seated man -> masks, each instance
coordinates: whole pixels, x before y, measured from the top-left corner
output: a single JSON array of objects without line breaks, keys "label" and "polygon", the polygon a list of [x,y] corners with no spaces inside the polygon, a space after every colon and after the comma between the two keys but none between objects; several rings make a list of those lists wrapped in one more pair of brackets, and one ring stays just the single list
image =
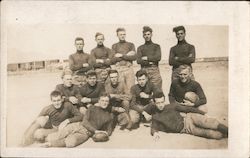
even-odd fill
[{"label": "seated man", "polygon": [[108,141],[109,137],[112,133],[113,129],[113,115],[111,112],[111,107],[109,107],[109,98],[107,94],[103,94],[99,99],[97,104],[88,108],[82,122],[73,123],[69,124],[62,130],[55,133],[51,134],[51,136],[46,143],[43,144],[44,147],[74,147],[79,145],[83,143],[88,140],[89,137],[93,137],[92,138],[95,142],[99,142]]},{"label": "seated man", "polygon": [[121,129],[126,129],[124,128],[130,129],[132,125],[129,113],[130,104],[131,96],[129,92],[128,88],[125,84],[124,81],[119,80],[119,75],[117,70],[112,70],[112,68],[109,72],[109,76],[110,82],[105,85],[105,89],[106,91],[110,96],[111,97],[110,102],[111,105],[114,113],[116,117],[116,121],[121,127]]},{"label": "seated man", "polygon": [[70,70],[66,71],[63,71],[62,76],[63,84],[59,84],[57,85],[55,90],[61,92],[62,96],[63,97],[65,101],[69,101],[70,102],[77,107],[78,107],[79,100],[81,97],[79,89],[79,87],[75,85],[73,85],[72,80],[72,71]]},{"label": "seated man", "polygon": [[91,70],[86,73],[87,79],[87,83],[81,87],[80,88],[80,94],[81,96],[80,101],[80,105],[79,109],[81,113],[85,114],[86,111],[89,106],[93,105],[98,102],[98,100],[101,94],[105,92],[105,88],[103,84],[99,82],[97,82],[97,75],[95,71],[93,70]]},{"label": "seated man", "polygon": [[131,103],[131,108],[130,113],[131,119],[133,126],[133,128],[138,128],[139,126],[140,120],[142,119],[145,121],[149,121],[151,120],[151,116],[144,110],[149,103],[150,103],[152,99],[152,95],[157,92],[161,90],[149,81],[148,80],[148,76],[145,70],[138,70],[136,74],[137,81],[138,83],[136,85],[132,86],[130,91],[132,96]]},{"label": "seated man", "polygon": [[[183,106],[179,104],[174,103],[170,104],[165,104],[165,97],[163,93],[154,94],[154,103],[147,107],[146,111],[152,115],[151,135],[155,137],[155,139],[159,139],[159,135],[158,131],[162,131],[168,133],[185,133],[197,136],[214,139],[220,139],[224,137],[227,137],[228,133],[228,127],[218,122],[216,119],[206,117],[204,112],[196,108],[187,106]],[[186,117],[183,117],[180,112],[188,113]]]},{"label": "seated man", "polygon": [[56,91],[53,91],[50,95],[52,104],[44,108],[43,109],[39,115],[39,116],[29,127],[25,132],[24,137],[22,144],[24,146],[32,144],[35,140],[42,142],[46,140],[45,139],[49,134],[57,131],[58,130],[62,130],[67,124],[79,121],[81,121],[83,117],[81,113],[69,102],[64,101],[60,92]]},{"label": "seated man", "polygon": [[[181,65],[178,69],[179,75],[179,79],[173,80],[173,82],[171,84],[169,95],[169,101],[171,104],[174,103],[179,103],[183,105],[189,106],[193,106],[201,110],[206,113],[208,112],[207,107],[205,104],[207,103],[206,97],[204,93],[202,88],[198,82],[191,79],[191,67],[187,65]],[[194,103],[192,103],[189,101],[184,99],[185,97],[185,93],[188,92],[193,92],[198,95],[199,100],[198,98]]]}]

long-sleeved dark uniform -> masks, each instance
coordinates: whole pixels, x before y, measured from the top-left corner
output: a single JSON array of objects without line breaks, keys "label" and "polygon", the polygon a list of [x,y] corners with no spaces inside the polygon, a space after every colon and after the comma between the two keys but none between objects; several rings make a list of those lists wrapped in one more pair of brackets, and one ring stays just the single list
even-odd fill
[{"label": "long-sleeved dark uniform", "polygon": [[152,136],[155,132],[160,131],[161,131],[169,133],[180,133],[181,131],[184,127],[184,119],[180,114],[180,112],[191,113],[195,113],[204,114],[204,112],[196,108],[187,106],[183,106],[178,104],[173,104],[165,105],[164,109],[161,111],[156,108],[156,107],[157,106],[152,103],[144,110],[148,113],[152,115],[152,119],[151,132]]},{"label": "long-sleeved dark uniform", "polygon": [[[190,64],[195,62],[195,55],[196,57],[195,51],[195,47],[192,45],[188,43],[184,40],[185,41],[178,42],[178,44],[170,49],[169,61],[169,65],[173,66],[173,69],[179,68],[178,67],[181,65],[185,64],[190,66],[192,65]],[[175,59],[175,57],[178,57],[178,59]]]},{"label": "long-sleeved dark uniform", "polygon": [[94,106],[90,106],[87,110],[85,115],[81,124],[90,132],[91,132],[93,135],[96,130],[103,130],[107,132],[109,136],[112,134],[113,128],[113,116],[111,112],[106,109],[102,109],[101,107]]},{"label": "long-sleeved dark uniform", "polygon": [[203,90],[200,85],[197,81],[191,80],[186,83],[184,83],[180,82],[177,78],[177,80],[175,80],[171,83],[169,95],[169,102],[171,103],[175,103],[176,101],[182,103],[186,92],[193,92],[197,94],[199,98],[194,104],[195,104],[195,107],[206,104],[207,100],[206,101],[206,97],[203,91]]},{"label": "long-sleeved dark uniform", "polygon": [[[140,64],[142,69],[145,69],[146,73],[147,72],[149,80],[155,85],[159,88],[162,89],[162,80],[158,66],[159,62],[161,59],[161,50],[160,45],[156,44],[151,41],[146,41],[145,44],[138,47],[137,52],[137,63]],[[147,57],[147,60],[142,60],[142,57]]]},{"label": "long-sleeved dark uniform", "polygon": [[[91,50],[91,61],[94,68],[94,69],[101,68],[105,68],[110,67],[111,63],[111,59],[112,59],[114,52],[113,54],[112,50],[104,46],[105,45],[100,46],[98,45],[97,47]],[[104,63],[96,63],[96,59],[103,59],[104,61]]]},{"label": "long-sleeved dark uniform", "polygon": [[[83,74],[92,68],[91,63],[91,59],[89,54],[85,53],[82,51],[81,51],[70,55],[69,58],[69,66],[71,70],[75,73],[83,75],[81,74]],[[84,62],[85,63],[87,63],[90,65],[87,67],[83,67]]]},{"label": "long-sleeved dark uniform", "polygon": [[[101,94],[105,92],[105,88],[103,84],[99,82],[97,82],[95,86],[91,86],[87,83],[81,87],[80,86],[80,91],[81,97],[84,97],[91,98],[91,102],[89,103],[93,104],[97,103]],[[87,104],[80,103],[80,106],[86,106]]]},{"label": "long-sleeved dark uniform", "polygon": [[77,98],[78,99],[82,98],[81,97],[79,87],[75,85],[73,85],[70,87],[66,87],[62,84],[59,84],[57,85],[55,90],[61,92],[63,97],[65,97],[65,101],[69,101],[69,97],[73,96]]},{"label": "long-sleeved dark uniform", "polygon": [[128,63],[132,64],[132,62],[136,60],[136,55],[130,56],[127,55],[127,53],[131,51],[135,51],[135,47],[134,44],[126,41],[121,41],[112,45],[112,49],[114,52],[114,56],[117,53],[123,54],[123,56],[119,58],[115,57],[112,58],[112,63],[114,64],[118,62],[119,62],[120,66],[127,66]]},{"label": "long-sleeved dark uniform", "polygon": [[[144,87],[142,87],[137,84],[132,87],[131,88],[130,92],[132,96],[131,103],[131,109],[132,109],[140,113],[144,112],[143,111],[139,106],[138,108],[138,104],[140,106],[145,106],[149,104],[151,99],[152,99],[153,94],[158,92],[159,91],[160,91],[157,87],[150,82],[148,81]],[[143,92],[149,95],[149,98],[141,98],[140,95],[141,92]]]},{"label": "long-sleeved dark uniform", "polygon": [[[158,66],[158,64],[161,59],[161,50],[160,45],[156,44],[151,41],[149,41],[144,44],[138,47],[137,52],[137,63],[141,65],[141,68],[146,67],[150,67],[152,65]],[[147,58],[147,60],[142,60],[142,56],[143,57],[146,56]]]},{"label": "long-sleeved dark uniform", "polygon": [[69,102],[63,102],[61,107],[58,109],[57,109],[52,105],[50,105],[44,108],[43,109],[39,115],[40,116],[49,116],[49,120],[44,127],[45,128],[52,128],[53,126],[57,126],[61,124],[60,123],[67,119],[69,119],[70,123],[81,121],[82,121],[83,116],[76,107],[75,107]]}]

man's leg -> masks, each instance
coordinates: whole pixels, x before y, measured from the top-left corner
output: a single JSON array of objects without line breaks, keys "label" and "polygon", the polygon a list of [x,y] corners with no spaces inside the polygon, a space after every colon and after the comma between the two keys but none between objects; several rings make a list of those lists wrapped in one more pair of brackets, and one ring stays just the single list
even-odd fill
[{"label": "man's leg", "polygon": [[126,85],[127,85],[128,89],[130,89],[134,84],[135,86],[135,76],[134,71],[132,66],[128,67],[130,68],[125,68],[125,70],[123,72],[124,77]]},{"label": "man's leg", "polygon": [[148,67],[150,68],[145,68],[146,71],[149,77],[149,80],[155,85],[159,88],[162,89],[162,80],[159,69],[158,67]]},{"label": "man's leg", "polygon": [[50,134],[58,131],[56,130],[58,129],[52,128],[53,129],[49,129],[39,128],[41,129],[37,129],[34,134],[34,139],[41,142],[45,141],[46,137]]},{"label": "man's leg", "polygon": [[139,127],[140,117],[140,113],[138,113],[138,112],[134,110],[130,110],[129,112],[131,119],[132,124],[132,128],[138,128]]},{"label": "man's leg", "polygon": [[126,110],[125,113],[126,116],[123,117],[127,119],[127,124],[126,128],[129,129],[131,129],[132,125],[131,117],[130,116],[129,112],[130,106],[130,102],[127,100],[123,100],[121,104],[122,107]]}]

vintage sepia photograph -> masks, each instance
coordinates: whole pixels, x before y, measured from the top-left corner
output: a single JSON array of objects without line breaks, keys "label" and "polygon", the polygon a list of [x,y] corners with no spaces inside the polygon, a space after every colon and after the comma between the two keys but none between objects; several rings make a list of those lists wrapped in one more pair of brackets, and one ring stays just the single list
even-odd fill
[{"label": "vintage sepia photograph", "polygon": [[[226,157],[230,156],[243,157],[249,155],[249,37],[242,41],[237,41],[243,33],[236,32],[244,28],[248,23],[240,25],[243,14],[241,10],[248,3],[236,3],[238,7],[232,11],[239,17],[229,17],[232,13],[228,12],[234,5],[233,3],[183,2],[149,2],[137,1],[124,2],[44,1],[4,1],[1,6],[2,11],[1,26],[1,150],[1,157],[15,156],[24,157],[131,157]],[[196,11],[204,12],[199,7],[204,4],[208,6],[209,14],[202,16]],[[241,144],[242,152],[236,149],[237,144]],[[249,36],[249,28],[245,29]],[[247,46],[244,50],[241,45]],[[219,12],[223,8],[225,12]]]}]

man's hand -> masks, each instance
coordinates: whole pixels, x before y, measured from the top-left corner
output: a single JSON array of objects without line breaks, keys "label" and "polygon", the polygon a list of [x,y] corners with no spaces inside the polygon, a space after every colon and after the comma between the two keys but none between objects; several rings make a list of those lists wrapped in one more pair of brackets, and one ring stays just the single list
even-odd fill
[{"label": "man's hand", "polygon": [[178,57],[174,57],[175,60],[178,60],[180,58]]},{"label": "man's hand", "polygon": [[147,61],[148,59],[148,57],[146,56],[144,56],[140,59]]},{"label": "man's hand", "polygon": [[117,98],[119,96],[116,94],[110,94],[110,97],[113,98]]},{"label": "man's hand", "polygon": [[76,97],[72,96],[71,97],[70,95],[69,100],[72,104],[77,104],[78,103],[78,99]]},{"label": "man's hand", "polygon": [[130,56],[134,56],[136,54],[135,51],[130,51],[125,55]]},{"label": "man's hand", "polygon": [[104,60],[102,59],[96,59],[96,63],[104,63]]},{"label": "man's hand", "polygon": [[114,108],[115,110],[116,111],[120,113],[122,113],[126,111],[124,108],[120,107],[116,107]]},{"label": "man's hand", "polygon": [[120,53],[116,53],[115,56],[115,57],[119,58],[123,56],[124,55]]},{"label": "man's hand", "polygon": [[147,113],[148,112],[143,111],[142,113],[146,120],[149,121],[152,119],[152,116]]},{"label": "man's hand", "polygon": [[89,65],[88,63],[85,63],[81,66],[86,67],[90,66]]},{"label": "man's hand", "polygon": [[91,101],[91,99],[86,97],[83,97],[81,100],[82,103],[90,103]]},{"label": "man's hand", "polygon": [[88,108],[93,105],[91,104],[87,104],[87,108]]},{"label": "man's hand", "polygon": [[68,123],[70,123],[69,119],[67,119],[62,122],[60,124],[58,128],[59,131],[66,127]]},{"label": "man's hand", "polygon": [[144,92],[141,92],[140,95],[141,98],[149,98],[149,95]]},{"label": "man's hand", "polygon": [[154,141],[158,141],[160,138],[159,132],[155,132],[153,135],[153,137]]},{"label": "man's hand", "polygon": [[105,131],[99,130],[95,130],[95,134],[98,133],[104,133],[108,135],[109,134]]},{"label": "man's hand", "polygon": [[36,119],[36,123],[37,123],[42,127],[44,127],[48,120],[49,120],[49,116],[48,115],[46,116],[41,116]]},{"label": "man's hand", "polygon": [[183,103],[179,103],[182,105],[187,106],[194,106],[195,104],[187,100],[183,99]]}]

